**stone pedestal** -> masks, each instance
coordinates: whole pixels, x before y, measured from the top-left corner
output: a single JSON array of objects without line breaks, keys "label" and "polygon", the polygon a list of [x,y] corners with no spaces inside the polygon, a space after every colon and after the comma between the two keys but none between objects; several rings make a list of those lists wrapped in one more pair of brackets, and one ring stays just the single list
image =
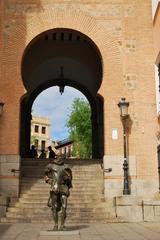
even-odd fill
[{"label": "stone pedestal", "polygon": [[49,231],[45,230],[47,231],[42,231],[40,232],[40,236],[67,236],[78,235],[81,233],[77,230],[69,231],[59,231],[47,230]]},{"label": "stone pedestal", "polygon": [[153,222],[160,221],[160,200],[144,200],[140,197],[132,196],[128,195],[128,196],[115,197],[115,201],[116,215],[119,219],[119,220],[127,222],[139,222],[144,221]]},{"label": "stone pedestal", "polygon": [[0,196],[0,218],[5,217],[7,208],[9,204],[9,198],[5,196]]},{"label": "stone pedestal", "polygon": [[2,192],[5,196],[14,197],[18,197],[19,195],[19,183],[20,157],[19,155],[0,155],[0,192]]},{"label": "stone pedestal", "polygon": [[160,222],[160,200],[158,201],[143,201],[143,211],[144,221],[155,221],[153,222],[157,221]]},{"label": "stone pedestal", "polygon": [[142,203],[142,199],[134,196],[130,196],[129,195],[125,196],[117,197],[115,199],[116,209],[116,213],[117,217],[123,220],[123,221],[132,222],[139,222],[143,221],[143,214]]}]

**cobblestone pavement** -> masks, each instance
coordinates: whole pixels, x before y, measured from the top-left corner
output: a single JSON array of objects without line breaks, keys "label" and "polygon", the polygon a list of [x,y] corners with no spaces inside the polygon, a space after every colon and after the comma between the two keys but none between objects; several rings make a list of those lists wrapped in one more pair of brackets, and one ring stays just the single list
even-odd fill
[{"label": "cobblestone pavement", "polygon": [[84,224],[72,226],[68,226],[68,230],[72,231],[79,230],[79,235],[74,235],[52,236],[43,236],[39,233],[42,231],[47,231],[51,229],[53,225],[41,224],[19,223],[12,224],[2,223],[0,225],[0,240],[58,240],[160,240],[160,223],[119,223],[97,224]]}]

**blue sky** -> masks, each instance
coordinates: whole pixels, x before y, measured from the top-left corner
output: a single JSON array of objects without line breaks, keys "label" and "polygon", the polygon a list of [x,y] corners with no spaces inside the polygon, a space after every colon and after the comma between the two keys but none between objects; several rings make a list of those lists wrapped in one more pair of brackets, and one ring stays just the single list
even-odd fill
[{"label": "blue sky", "polygon": [[84,95],[76,89],[69,87],[66,86],[63,94],[61,95],[59,92],[59,88],[57,86],[46,89],[45,91],[44,91],[39,95],[38,96],[34,102],[32,109],[32,114],[40,116],[49,117],[51,122],[51,139],[54,140],[60,140],[64,139],[68,137],[68,130],[65,125],[69,114],[70,114],[73,101],[76,97],[80,97],[81,98],[86,99]]}]

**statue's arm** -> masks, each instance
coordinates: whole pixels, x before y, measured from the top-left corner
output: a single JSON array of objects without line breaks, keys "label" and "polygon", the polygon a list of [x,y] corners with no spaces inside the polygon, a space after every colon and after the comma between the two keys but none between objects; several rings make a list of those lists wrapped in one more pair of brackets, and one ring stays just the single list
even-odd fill
[{"label": "statue's arm", "polygon": [[65,175],[65,179],[66,185],[69,187],[67,188],[72,188],[72,172],[70,168],[66,168],[65,171],[66,177]]},{"label": "statue's arm", "polygon": [[51,168],[50,164],[46,166],[48,167],[45,168],[45,174],[44,178],[45,182],[50,184],[50,179],[49,175],[51,174]]}]

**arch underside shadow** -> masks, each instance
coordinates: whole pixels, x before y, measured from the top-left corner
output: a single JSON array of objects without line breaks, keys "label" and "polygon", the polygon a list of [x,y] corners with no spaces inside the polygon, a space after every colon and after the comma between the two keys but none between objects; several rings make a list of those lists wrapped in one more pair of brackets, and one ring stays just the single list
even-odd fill
[{"label": "arch underside shadow", "polygon": [[[103,117],[103,98],[97,95],[98,89],[100,88],[102,80],[102,67],[101,56],[95,44],[85,35],[77,31],[69,29],[53,29],[38,35],[27,47],[24,53],[22,61],[22,78],[27,91],[21,103],[21,130],[20,134],[21,138],[20,145],[20,152],[23,157],[28,155],[30,146],[30,137],[31,111],[32,105],[37,96],[46,89],[53,86],[60,86],[63,80],[63,85],[75,88],[83,93],[89,101],[91,107],[92,137],[92,158],[102,158],[104,154],[104,140]],[[62,68],[64,72],[61,72]]]}]

